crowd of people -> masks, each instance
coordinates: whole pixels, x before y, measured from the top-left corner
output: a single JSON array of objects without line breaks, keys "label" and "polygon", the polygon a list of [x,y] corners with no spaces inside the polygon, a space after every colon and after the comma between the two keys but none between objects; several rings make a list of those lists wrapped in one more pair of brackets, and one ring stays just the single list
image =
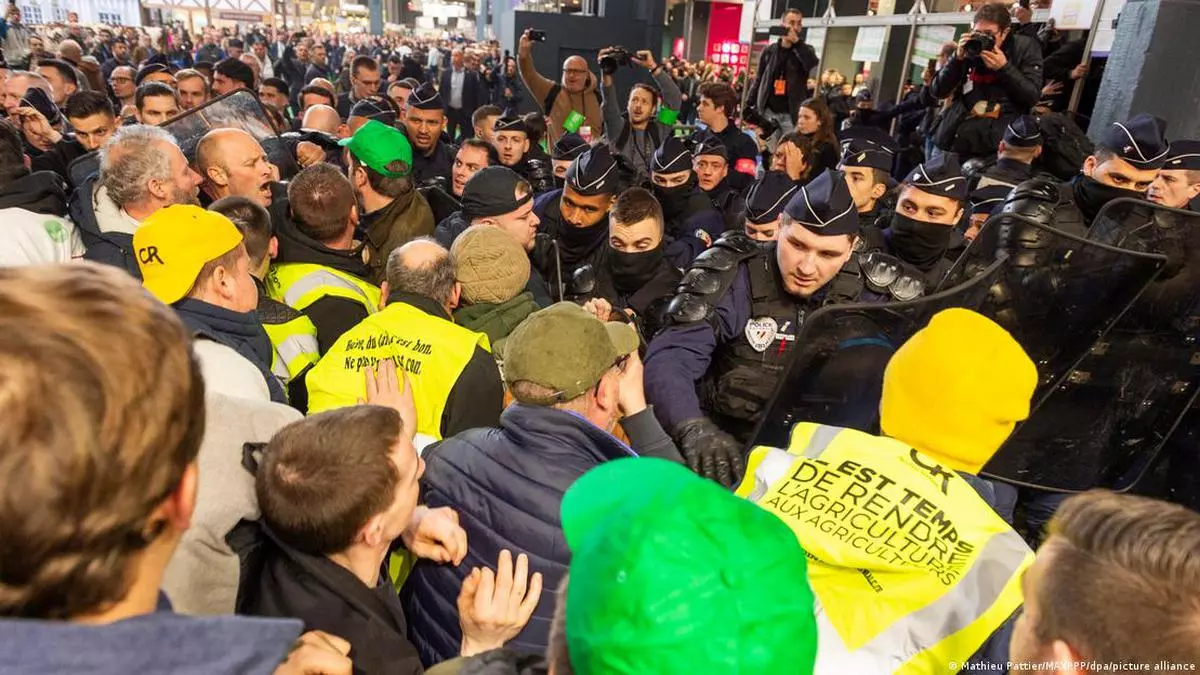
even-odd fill
[{"label": "crowd of people", "polygon": [[[822,71],[793,8],[751,73],[614,46],[539,73],[536,30],[522,34],[511,55],[499,43],[277,30],[230,31],[25,25],[12,4],[1,27],[0,252],[0,479],[10,492],[0,503],[0,672],[411,673],[949,673],[967,669],[1086,673],[1142,664],[1151,672],[1194,670],[1200,662],[1200,517],[1191,485],[1160,499],[1095,489],[1071,497],[985,476],[983,469],[1034,411],[1045,365],[1005,319],[957,306],[937,312],[862,378],[881,341],[875,332],[837,345],[859,367],[822,376],[875,390],[853,420],[790,420],[787,443],[753,447],[813,315],[843,304],[911,303],[956,283],[957,262],[1003,213],[1082,239],[1108,204],[1124,198],[1182,219],[1200,192],[1200,140],[1170,138],[1162,120],[1144,113],[1110,127],[1098,142],[1058,143],[1073,127],[1046,99],[1056,32],[1030,27],[1027,9],[988,3],[898,103],[875,108],[869,78]],[[1160,245],[1177,280],[1199,266],[1187,228],[1176,228]],[[638,79],[622,100],[614,76],[624,67]]]}]

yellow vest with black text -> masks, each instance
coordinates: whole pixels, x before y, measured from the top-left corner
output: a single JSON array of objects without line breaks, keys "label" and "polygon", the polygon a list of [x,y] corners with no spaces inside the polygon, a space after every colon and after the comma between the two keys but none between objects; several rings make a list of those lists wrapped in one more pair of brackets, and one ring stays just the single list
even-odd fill
[{"label": "yellow vest with black text", "polygon": [[327,266],[310,263],[281,263],[272,265],[265,281],[269,297],[302,311],[324,297],[339,297],[361,303],[370,315],[379,310],[381,292],[378,287],[363,279]]},{"label": "yellow vest with black text", "polygon": [[280,323],[268,323],[264,321],[263,326],[274,348],[271,367],[272,371],[285,385],[298,376],[306,369],[316,364],[320,358],[316,330],[311,320],[306,315],[300,315]]},{"label": "yellow vest with black text", "polygon": [[1033,552],[1019,536],[962,477],[897,440],[842,428],[804,423],[794,426],[788,450],[758,446],[750,454],[746,475],[737,493],[777,515],[792,528],[809,558],[809,580],[816,598],[819,635],[816,675],[873,674],[932,675],[957,671],[1022,604],[1020,573],[1033,561]]},{"label": "yellow vest with black text", "polygon": [[413,389],[417,414],[417,432],[440,440],[442,417],[449,394],[478,347],[491,351],[486,334],[472,331],[407,304],[398,302],[390,304],[345,333],[307,375],[309,414],[335,408],[354,405],[366,398],[365,370],[385,359],[393,359],[398,369],[405,372]]}]

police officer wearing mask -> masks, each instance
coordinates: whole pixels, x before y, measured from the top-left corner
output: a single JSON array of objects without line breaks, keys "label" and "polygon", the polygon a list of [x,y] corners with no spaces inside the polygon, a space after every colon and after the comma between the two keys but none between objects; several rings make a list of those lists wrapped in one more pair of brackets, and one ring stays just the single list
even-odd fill
[{"label": "police officer wearing mask", "polygon": [[1200,194],[1200,141],[1188,140],[1178,140],[1172,143],[1165,163],[1146,194],[1151,201],[1171,208],[1189,209],[1191,204]]},{"label": "police officer wearing mask", "polygon": [[666,139],[656,151],[651,161],[651,181],[654,194],[662,207],[667,234],[670,238],[666,253],[671,262],[681,268],[689,266],[692,260],[715,241],[725,229],[725,219],[713,206],[711,201],[700,189],[694,172],[692,155],[681,140],[673,136]]},{"label": "police officer wearing mask", "polygon": [[607,144],[598,144],[577,157],[567,169],[564,188],[539,195],[534,201],[534,211],[541,221],[540,231],[552,246],[539,245],[533,257],[534,266],[549,280],[552,289],[560,289],[564,295],[580,295],[588,285],[578,288],[573,286],[577,270],[586,265],[595,264],[603,254],[608,236],[608,217],[619,190],[619,171],[611,150]]},{"label": "police officer wearing mask", "polygon": [[[667,304],[674,294],[683,273],[666,259],[664,225],[661,207],[651,193],[643,188],[634,187],[626,190],[618,197],[609,215],[608,242],[605,253],[597,264],[582,269],[589,272],[594,268],[595,284],[585,296],[576,297],[577,302],[592,297],[592,303],[601,302],[608,312],[620,312],[626,319],[636,322],[645,340],[655,335],[664,323]],[[598,317],[606,314],[605,309],[597,309]]]},{"label": "police officer wearing mask", "polygon": [[768,171],[762,178],[751,186],[746,194],[742,228],[745,235],[760,245],[773,246],[780,228],[784,208],[792,197],[801,187],[786,174],[779,171]]},{"label": "police officer wearing mask", "polygon": [[729,180],[729,158],[724,144],[716,137],[707,137],[698,142],[693,151],[693,165],[699,187],[710,199],[714,208],[725,217],[726,229],[737,229],[739,214],[745,209],[745,201],[732,187]]},{"label": "police officer wearing mask", "polygon": [[1040,178],[1035,178],[1020,184],[1008,197],[1004,209],[1042,221],[1048,209],[1052,209],[1053,222],[1048,223],[1057,229],[1074,234],[1084,234],[1105,204],[1117,198],[1143,199],[1170,155],[1170,148],[1165,136],[1165,121],[1147,114],[1141,114],[1125,122],[1113,123],[1106,132],[1092,154],[1085,159],[1081,174],[1066,183],[1059,184]]},{"label": "police officer wearing mask", "polygon": [[[405,114],[405,124],[408,137],[414,149],[413,164],[414,181],[420,186],[441,182],[445,183],[451,174],[457,148],[443,138],[442,131],[445,120],[445,105],[437,90],[426,82],[410,94]],[[447,183],[442,189],[450,190]]]},{"label": "police officer wearing mask", "polygon": [[967,183],[955,153],[946,153],[916,168],[899,187],[896,210],[887,229],[870,228],[864,231],[860,262],[868,290],[902,301],[911,300],[937,287],[953,264],[953,260],[946,256],[956,237],[954,229],[962,218],[967,197]]},{"label": "police officer wearing mask", "polygon": [[843,153],[839,167],[845,175],[858,215],[860,226],[863,230],[886,228],[890,220],[893,208],[883,206],[889,194],[889,186],[894,184],[890,177],[890,172],[895,161],[896,144],[887,134],[877,129],[862,127],[846,132],[842,145]]},{"label": "police officer wearing mask", "polygon": [[[742,447],[758,422],[784,370],[801,321],[806,314],[826,304],[856,301],[863,287],[857,273],[843,273],[843,267],[852,257],[859,227],[845,178],[837,171],[828,171],[795,192],[787,203],[774,247],[761,248],[739,233],[727,235],[705,253],[684,276],[679,293],[668,306],[668,326],[650,343],[645,366],[646,393],[664,427],[672,432],[691,468],[728,486],[742,473]],[[697,395],[697,384],[703,392],[703,399]]]}]

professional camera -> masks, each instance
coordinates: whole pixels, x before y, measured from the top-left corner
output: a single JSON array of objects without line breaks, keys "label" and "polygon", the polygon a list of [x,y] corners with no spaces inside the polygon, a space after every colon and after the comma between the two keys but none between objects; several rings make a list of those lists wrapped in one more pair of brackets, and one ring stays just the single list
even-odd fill
[{"label": "professional camera", "polygon": [[995,37],[988,33],[976,32],[972,32],[969,39],[964,44],[964,50],[967,56],[974,57],[980,57],[984,51],[990,51],[994,49],[996,45]]},{"label": "professional camera", "polygon": [[759,135],[763,138],[769,138],[775,134],[780,128],[778,123],[764,116],[755,107],[748,107],[744,109],[742,119],[746,122],[754,125],[759,128]]},{"label": "professional camera", "polygon": [[611,47],[606,54],[599,59],[599,64],[603,73],[607,75],[612,75],[620,67],[630,65],[632,53],[624,47]]}]

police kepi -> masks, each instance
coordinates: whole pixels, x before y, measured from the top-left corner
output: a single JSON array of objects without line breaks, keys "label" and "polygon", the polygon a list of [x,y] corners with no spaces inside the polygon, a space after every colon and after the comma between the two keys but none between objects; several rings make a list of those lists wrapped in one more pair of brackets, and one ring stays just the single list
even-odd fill
[{"label": "police kepi", "polygon": [[673,433],[692,469],[729,486],[742,470],[742,443],[754,429],[786,364],[799,327],[807,313],[825,304],[857,301],[863,288],[860,274],[843,271],[843,265],[851,258],[859,228],[852,198],[842,172],[828,171],[792,194],[780,218],[775,246],[761,247],[742,233],[728,233],[698,257],[680,283],[680,292],[668,307],[670,324],[651,342],[646,361],[646,392],[662,423]]},{"label": "police kepi", "polygon": [[679,268],[686,267],[726,229],[724,218],[713,206],[712,202],[698,187],[698,182],[694,171],[692,154],[680,139],[673,136],[664,140],[651,159],[651,178],[654,194],[662,206],[666,231],[670,238],[666,255]]},{"label": "police kepi", "polygon": [[784,209],[790,199],[801,187],[782,171],[767,171],[762,178],[751,186],[747,191],[743,228],[746,236],[760,243],[773,244],[777,235]]},{"label": "police kepi", "polygon": [[1185,209],[1200,195],[1200,141],[1190,140],[1178,140],[1171,143],[1170,151],[1162,168],[1147,193],[1149,200],[1172,208]]},{"label": "police kepi", "polygon": [[891,210],[880,205],[894,183],[890,176],[898,146],[886,133],[876,127],[854,127],[846,131],[842,146],[843,153],[839,168],[843,170],[857,211],[860,227],[886,227]]}]

